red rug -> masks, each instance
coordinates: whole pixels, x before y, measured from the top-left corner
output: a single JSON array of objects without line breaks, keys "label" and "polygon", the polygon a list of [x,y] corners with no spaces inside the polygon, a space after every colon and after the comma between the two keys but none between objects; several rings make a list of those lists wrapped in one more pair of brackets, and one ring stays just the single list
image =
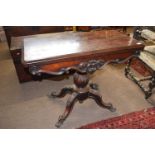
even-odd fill
[{"label": "red rug", "polygon": [[86,125],[83,126],[78,129],[154,129],[155,127],[155,107],[147,109],[140,111],[131,113],[120,116],[105,120],[100,121]]}]

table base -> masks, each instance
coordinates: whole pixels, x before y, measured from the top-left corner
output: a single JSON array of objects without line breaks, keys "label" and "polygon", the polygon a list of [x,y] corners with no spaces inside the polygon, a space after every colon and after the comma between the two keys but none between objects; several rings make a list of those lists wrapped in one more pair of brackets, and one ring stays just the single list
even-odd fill
[{"label": "table base", "polygon": [[98,90],[98,89],[97,85],[93,83],[89,83],[89,79],[88,75],[84,74],[80,74],[76,72],[73,76],[74,81],[74,85],[69,87],[63,87],[59,93],[52,92],[50,96],[51,97],[55,98],[56,97],[63,97],[67,94],[71,94],[71,95],[68,100],[66,104],[66,107],[64,112],[61,116],[60,114],[58,121],[55,126],[58,128],[60,127],[70,114],[76,102],[78,101],[81,103],[88,98],[90,98],[94,100],[100,107],[105,108],[113,112],[116,110],[112,105],[111,103],[105,103],[102,98]]},{"label": "table base", "polygon": [[[29,69],[30,73],[33,75],[41,76],[41,74],[58,75],[68,74],[70,71],[74,71],[73,79],[74,83],[74,85],[70,87],[63,87],[59,93],[54,92],[50,94],[50,97],[54,98],[57,97],[63,97],[67,94],[71,94],[66,104],[66,108],[63,114],[61,115],[60,116],[57,123],[56,122],[56,127],[60,127],[69,115],[71,112],[76,102],[78,101],[81,103],[88,98],[90,98],[94,100],[100,107],[105,108],[113,112],[116,110],[112,105],[111,103],[105,103],[102,98],[98,90],[98,86],[96,84],[89,82],[89,74],[91,74],[102,67],[102,69],[108,64],[112,63],[117,64],[125,63],[125,62],[130,60],[133,57],[135,57],[135,55],[132,55],[125,59],[120,59],[110,60],[106,62],[102,60],[91,60],[87,62],[81,62],[79,65],[66,68],[62,68],[60,71],[56,72],[45,70],[35,65],[30,66]],[[127,67],[126,70],[127,72]]]}]

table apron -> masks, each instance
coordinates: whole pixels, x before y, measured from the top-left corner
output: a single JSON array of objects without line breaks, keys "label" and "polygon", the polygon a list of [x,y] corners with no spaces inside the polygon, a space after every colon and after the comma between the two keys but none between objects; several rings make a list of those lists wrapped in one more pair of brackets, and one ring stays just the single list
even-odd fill
[{"label": "table apron", "polygon": [[63,68],[65,68],[78,65],[79,64],[82,62],[85,62],[91,60],[101,60],[106,61],[118,59],[125,59],[131,56],[132,54],[133,56],[133,52],[127,52],[125,53],[112,54],[104,55],[100,55],[94,56],[96,55],[90,55],[89,57],[85,57],[70,59],[55,63],[43,64],[42,63],[39,67],[44,70],[51,71],[55,72],[61,70]]}]

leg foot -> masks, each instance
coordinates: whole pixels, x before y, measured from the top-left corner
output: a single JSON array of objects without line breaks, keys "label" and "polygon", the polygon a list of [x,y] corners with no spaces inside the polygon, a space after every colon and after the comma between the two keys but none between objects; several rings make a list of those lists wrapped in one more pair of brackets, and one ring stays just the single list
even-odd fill
[{"label": "leg foot", "polygon": [[64,121],[63,117],[61,116],[59,116],[58,121],[55,125],[57,128],[60,128]]},{"label": "leg foot", "polygon": [[94,83],[90,83],[90,85],[89,85],[92,89],[97,90],[99,90],[98,85]]},{"label": "leg foot", "polygon": [[111,111],[111,112],[115,112],[116,110],[111,103],[104,103],[101,96],[98,92],[94,90],[90,90],[89,93],[89,98],[90,98],[94,99],[99,106],[103,108],[105,108]]},{"label": "leg foot", "polygon": [[55,126],[59,128],[63,123],[69,115],[71,112],[77,99],[78,95],[77,93],[73,93],[69,99],[68,99],[67,103],[66,108],[63,114],[59,116],[59,117],[58,121]]}]

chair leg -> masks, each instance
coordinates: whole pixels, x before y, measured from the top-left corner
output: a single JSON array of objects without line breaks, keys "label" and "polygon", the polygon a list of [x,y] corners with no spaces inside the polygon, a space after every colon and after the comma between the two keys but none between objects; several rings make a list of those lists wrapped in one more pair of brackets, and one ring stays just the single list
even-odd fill
[{"label": "chair leg", "polygon": [[130,69],[131,63],[133,58],[129,59],[125,68],[125,76],[128,77],[129,72],[130,74]]},{"label": "chair leg", "polygon": [[[130,76],[130,78],[134,83],[138,85],[145,95],[145,99],[147,99],[152,95],[152,91],[154,87],[155,89],[155,73],[153,73],[153,76],[150,76],[146,78],[140,79],[137,78],[133,73],[130,68],[131,64],[133,58],[131,58],[128,62],[125,68],[125,75],[128,79]],[[142,83],[143,81],[147,81],[145,80],[151,80],[148,86],[148,88],[145,88],[143,84]]]},{"label": "chair leg", "polygon": [[155,87],[155,76],[153,76],[151,80],[151,81],[148,86],[149,88],[148,92],[145,96],[146,100],[147,99],[152,95],[152,91]]}]

